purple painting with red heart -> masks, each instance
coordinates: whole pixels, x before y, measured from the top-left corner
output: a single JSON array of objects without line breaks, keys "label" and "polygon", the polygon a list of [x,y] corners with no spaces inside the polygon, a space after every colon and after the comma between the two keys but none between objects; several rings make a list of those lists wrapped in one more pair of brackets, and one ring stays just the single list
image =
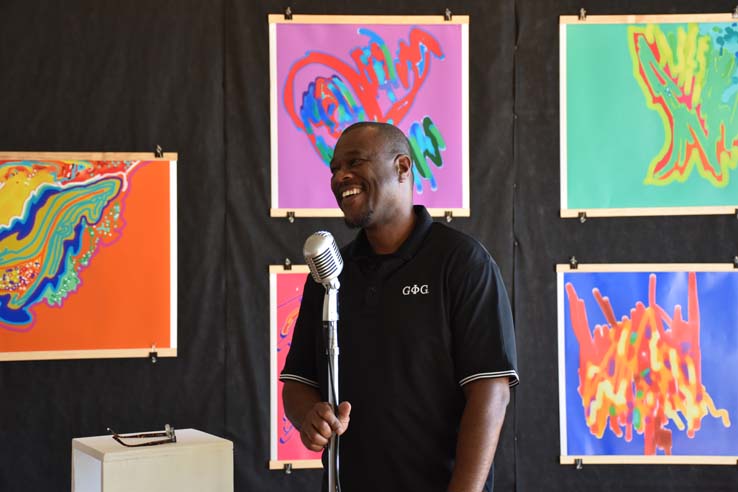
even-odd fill
[{"label": "purple painting with red heart", "polygon": [[276,114],[272,114],[272,146],[278,178],[276,208],[338,208],[329,187],[330,175],[329,164],[336,141],[345,128],[359,121],[389,122],[401,128],[409,138],[414,166],[415,202],[431,208],[456,209],[469,207],[464,176],[468,151],[465,147],[467,79],[465,53],[466,26],[458,24],[302,24],[278,23],[272,41],[276,43],[276,82]]}]

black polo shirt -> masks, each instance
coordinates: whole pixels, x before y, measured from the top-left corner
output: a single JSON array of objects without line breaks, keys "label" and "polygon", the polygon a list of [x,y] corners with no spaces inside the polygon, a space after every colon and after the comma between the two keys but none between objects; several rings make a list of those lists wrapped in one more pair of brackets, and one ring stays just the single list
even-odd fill
[{"label": "black polo shirt", "polygon": [[[343,490],[353,492],[372,491],[445,491],[452,472],[459,423],[465,402],[462,385],[480,378],[509,377],[511,386],[518,383],[513,323],[508,298],[497,265],[479,241],[432,220],[424,207],[415,205],[417,220],[413,232],[395,254],[375,255],[363,231],[341,251],[345,266],[340,276],[338,338],[339,349],[339,400],[352,403],[350,427],[340,440],[340,478]],[[308,277],[291,347],[280,380],[298,381],[318,388],[327,402],[327,367],[322,328],[323,287]]]}]

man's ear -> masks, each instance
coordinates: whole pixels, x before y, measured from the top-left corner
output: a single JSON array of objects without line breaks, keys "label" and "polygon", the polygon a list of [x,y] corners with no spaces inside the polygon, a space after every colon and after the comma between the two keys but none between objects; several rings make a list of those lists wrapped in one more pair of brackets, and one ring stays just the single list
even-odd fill
[{"label": "man's ear", "polygon": [[397,167],[399,182],[404,182],[409,179],[412,180],[412,160],[408,155],[404,154],[400,154],[396,159],[395,163]]}]

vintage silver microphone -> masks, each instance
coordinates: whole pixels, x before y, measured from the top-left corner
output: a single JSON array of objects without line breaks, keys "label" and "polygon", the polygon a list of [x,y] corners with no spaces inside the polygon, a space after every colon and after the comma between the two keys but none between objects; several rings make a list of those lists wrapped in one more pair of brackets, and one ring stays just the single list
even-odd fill
[{"label": "vintage silver microphone", "polygon": [[331,233],[324,231],[318,231],[310,236],[306,241],[303,250],[305,260],[309,267],[313,278],[316,282],[325,285],[334,281],[338,289],[338,279],[343,267],[343,261],[335,241]]},{"label": "vintage silver microphone", "polygon": [[[323,323],[326,334],[326,354],[328,358],[328,388],[329,402],[336,412],[339,404],[338,386],[338,358],[339,352],[337,332],[338,312],[337,296],[340,285],[338,278],[343,268],[343,261],[333,236],[327,231],[318,231],[310,236],[306,241],[303,250],[305,260],[309,267],[313,279],[324,286],[325,290],[323,309]],[[340,492],[338,474],[339,464],[337,435],[333,434],[330,440],[328,460],[328,492]]]}]

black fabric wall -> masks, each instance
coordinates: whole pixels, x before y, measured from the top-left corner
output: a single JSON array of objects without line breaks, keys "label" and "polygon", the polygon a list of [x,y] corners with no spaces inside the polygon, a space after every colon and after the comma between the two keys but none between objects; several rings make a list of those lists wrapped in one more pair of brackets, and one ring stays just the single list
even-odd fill
[{"label": "black fabric wall", "polygon": [[581,263],[678,262],[730,262],[737,251],[738,222],[734,216],[592,219],[582,224],[576,219],[558,219],[559,188],[558,27],[554,21],[562,12],[575,16],[582,6],[591,14],[673,13],[723,12],[733,9],[716,1],[625,1],[584,4],[569,0],[565,1],[518,1],[518,27],[515,66],[515,160],[517,191],[515,202],[515,238],[518,245],[514,268],[517,336],[522,383],[517,390],[517,490],[618,491],[668,490],[673,491],[735,491],[738,487],[738,476],[734,467],[656,466],[586,466],[581,470],[558,464],[559,443],[556,332],[556,290],[554,264],[565,263],[574,255]]},{"label": "black fabric wall", "polygon": [[[146,360],[0,362],[0,491],[52,491],[69,489],[72,437],[103,434],[107,425],[122,431],[160,428],[164,424],[196,428],[234,440],[236,491],[319,490],[319,471],[297,471],[290,475],[266,470],[269,448],[268,265],[289,258],[300,263],[303,240],[317,229],[328,228],[342,244],[353,236],[338,219],[300,219],[295,223],[269,218],[269,104],[267,14],[281,12],[286,4],[269,1],[208,0],[79,0],[48,2],[0,0],[0,150],[89,151],[150,151],[156,144],[179,153],[179,357],[152,364]],[[563,0],[378,1],[360,0],[353,2],[300,1],[290,4],[296,13],[391,14],[439,14],[446,8],[471,16],[471,219],[455,219],[452,225],[479,238],[498,260],[514,303],[522,384],[513,393],[496,462],[497,491],[630,490],[718,491],[738,489],[738,477],[733,467],[663,466],[588,466],[581,470],[559,465],[555,281],[553,265],[575,255],[583,262],[727,262],[737,253],[738,221],[733,217],[691,217],[590,220],[585,223],[558,218],[558,16],[589,8],[591,14],[725,12],[735,7],[724,2],[606,1],[590,6]]]},{"label": "black fabric wall", "polygon": [[[0,491],[62,491],[70,488],[71,438],[104,434],[107,425],[119,431],[161,428],[166,423],[224,434],[226,364],[225,359],[225,178],[223,60],[223,4],[185,0],[36,2],[1,0],[0,9],[0,150],[151,151],[157,144],[182,156],[178,172],[179,214],[179,358],[161,359],[155,366],[142,359],[20,362],[0,363]],[[142,283],[147,272],[140,272]]]}]

